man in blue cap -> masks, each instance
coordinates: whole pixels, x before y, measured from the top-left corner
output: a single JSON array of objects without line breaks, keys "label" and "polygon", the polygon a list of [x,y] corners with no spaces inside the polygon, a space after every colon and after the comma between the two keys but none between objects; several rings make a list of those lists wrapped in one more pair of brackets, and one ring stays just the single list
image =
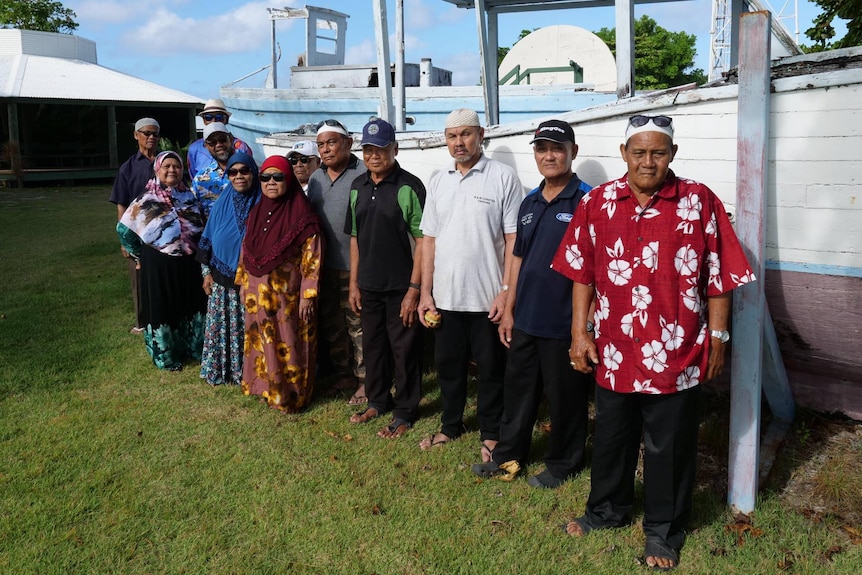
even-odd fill
[{"label": "man in blue cap", "polygon": [[[393,414],[391,422],[377,433],[382,438],[398,438],[411,428],[418,415],[421,377],[422,329],[416,312],[420,296],[421,256],[423,237],[420,226],[425,198],[425,187],[417,177],[402,169],[395,159],[398,149],[393,126],[381,119],[373,119],[364,126],[361,144],[366,172],[355,178],[352,184],[344,232],[350,235],[350,267],[349,300],[352,311],[361,317],[366,374],[365,383],[368,407],[350,417],[352,423],[365,423],[391,410]],[[392,396],[393,367],[396,394]]]}]

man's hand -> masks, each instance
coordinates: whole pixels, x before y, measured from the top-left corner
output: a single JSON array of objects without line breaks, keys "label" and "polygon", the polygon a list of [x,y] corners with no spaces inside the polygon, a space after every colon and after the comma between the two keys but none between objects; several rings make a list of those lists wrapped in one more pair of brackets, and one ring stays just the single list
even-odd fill
[{"label": "man's hand", "polygon": [[130,258],[131,256],[129,252],[121,245],[121,253],[124,258]]},{"label": "man's hand", "polygon": [[437,311],[433,296],[427,295],[420,296],[420,298],[417,310],[419,320],[422,325],[426,327],[430,327],[425,320],[425,314],[429,311]]},{"label": "man's hand", "polygon": [[348,299],[352,312],[357,315],[360,315],[361,311],[361,292],[356,283],[352,282],[349,284]]},{"label": "man's hand", "polygon": [[500,292],[493,301],[489,312],[488,317],[493,323],[499,323],[503,317],[507,295],[507,291],[501,290]]},{"label": "man's hand", "polygon": [[498,327],[498,331],[501,343],[507,348],[509,348],[511,342],[514,323],[513,313],[509,312],[504,312],[504,313]]},{"label": "man's hand", "polygon": [[596,346],[593,337],[589,334],[579,334],[574,336],[569,351],[570,364],[574,370],[584,373],[592,373],[599,360]]},{"label": "man's hand", "polygon": [[411,327],[414,323],[419,300],[419,291],[411,288],[407,290],[407,291],[401,303],[399,315],[405,327]]},{"label": "man's hand", "polygon": [[709,339],[709,356],[706,375],[704,382],[709,381],[719,376],[722,372],[725,361],[725,351],[726,344],[721,343],[720,339],[710,336]]},{"label": "man's hand", "polygon": [[214,283],[212,274],[207,274],[203,279],[203,285],[202,283],[203,290],[209,297],[212,293],[212,287]]}]

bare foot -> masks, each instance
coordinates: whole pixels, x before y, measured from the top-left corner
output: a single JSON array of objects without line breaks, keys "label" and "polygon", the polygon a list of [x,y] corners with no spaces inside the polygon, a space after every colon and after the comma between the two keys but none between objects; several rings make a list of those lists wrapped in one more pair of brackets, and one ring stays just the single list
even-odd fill
[{"label": "bare foot", "polygon": [[351,423],[365,423],[371,420],[376,418],[380,415],[377,409],[370,407],[363,411],[351,415],[350,420]]},{"label": "bare foot", "polygon": [[421,440],[419,444],[420,449],[424,450],[428,450],[432,448],[437,446],[441,446],[447,443],[452,440],[448,436],[442,433],[437,433],[432,435]]}]

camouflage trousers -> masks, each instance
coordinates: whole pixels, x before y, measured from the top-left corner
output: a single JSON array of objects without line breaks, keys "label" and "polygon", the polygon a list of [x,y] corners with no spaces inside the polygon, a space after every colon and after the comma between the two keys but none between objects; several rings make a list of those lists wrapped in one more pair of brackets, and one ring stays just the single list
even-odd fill
[{"label": "camouflage trousers", "polygon": [[365,379],[365,367],[362,348],[362,331],[359,316],[353,313],[348,300],[349,286],[349,271],[323,269],[320,278],[320,293],[318,327],[318,337],[328,342],[329,356],[337,376],[341,378],[354,376],[361,380]]}]

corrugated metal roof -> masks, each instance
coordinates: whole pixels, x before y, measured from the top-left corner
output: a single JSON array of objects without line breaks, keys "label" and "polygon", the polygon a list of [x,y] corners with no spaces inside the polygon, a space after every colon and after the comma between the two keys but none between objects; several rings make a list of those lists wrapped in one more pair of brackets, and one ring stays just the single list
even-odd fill
[{"label": "corrugated metal roof", "polygon": [[57,99],[63,100],[203,104],[197,97],[150,82],[98,65],[95,56],[95,44],[88,40],[67,35],[18,30],[0,30],[0,98]]}]

